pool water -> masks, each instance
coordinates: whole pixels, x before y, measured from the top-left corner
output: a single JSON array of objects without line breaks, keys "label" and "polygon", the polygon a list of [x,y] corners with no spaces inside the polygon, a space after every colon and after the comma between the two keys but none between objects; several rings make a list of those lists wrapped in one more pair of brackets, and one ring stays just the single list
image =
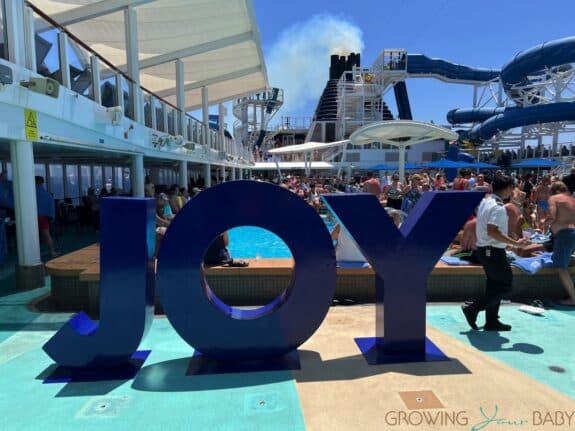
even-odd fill
[{"label": "pool water", "polygon": [[[229,230],[230,245],[227,248],[233,258],[241,258],[245,259],[254,258],[290,258],[292,255],[288,247],[283,240],[268,230],[252,226],[243,226]],[[333,226],[333,222],[326,218],[322,217],[326,225],[326,227],[330,232]]]}]

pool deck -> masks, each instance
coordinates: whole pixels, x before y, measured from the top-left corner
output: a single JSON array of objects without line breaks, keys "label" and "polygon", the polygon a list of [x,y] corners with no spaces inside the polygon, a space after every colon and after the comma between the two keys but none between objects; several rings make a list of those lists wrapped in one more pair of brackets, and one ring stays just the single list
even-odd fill
[{"label": "pool deck", "polygon": [[[249,267],[213,267],[204,269],[211,290],[225,302],[232,305],[261,305],[269,302],[279,295],[290,283],[294,262],[292,258],[267,258],[263,259],[248,259]],[[60,311],[73,311],[84,310],[94,316],[98,316],[99,304],[99,286],[100,272],[98,244],[94,244],[50,261],[46,265],[46,269],[52,278],[50,297],[50,306]],[[477,265],[451,266],[439,261],[428,278],[427,297],[428,301],[462,301],[479,296],[484,292],[485,276],[482,267]],[[564,298],[565,292],[554,269],[545,268],[533,275],[527,274],[514,267],[514,284],[510,300],[530,302],[533,298],[554,300]],[[375,274],[372,268],[337,268],[337,281],[334,299],[360,302],[375,302]],[[158,297],[155,304],[157,312],[163,312]],[[575,265],[570,270],[575,279]]]}]

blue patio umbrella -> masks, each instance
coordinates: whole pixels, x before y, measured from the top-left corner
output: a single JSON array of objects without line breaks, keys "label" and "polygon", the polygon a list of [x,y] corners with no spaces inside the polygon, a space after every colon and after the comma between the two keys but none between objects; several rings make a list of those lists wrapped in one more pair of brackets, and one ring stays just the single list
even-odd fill
[{"label": "blue patio umbrella", "polygon": [[388,170],[392,170],[393,168],[392,166],[385,164],[380,164],[376,165],[369,167],[369,170],[384,171]]},{"label": "blue patio umbrella", "polygon": [[429,168],[439,169],[460,168],[467,168],[472,167],[472,164],[465,162],[459,161],[455,161],[444,159],[436,161],[427,163],[424,165]]},{"label": "blue patio umbrella", "polygon": [[[373,170],[394,171],[398,171],[399,167],[397,164],[380,164],[372,166],[368,169]],[[405,169],[407,170],[421,169],[424,165],[420,165],[413,163],[406,162],[405,165]]]},{"label": "blue patio umbrella", "polygon": [[553,160],[537,158],[532,159],[526,159],[516,163],[512,164],[512,168],[538,168],[536,169],[544,168],[542,169],[549,168],[553,168],[559,166],[561,163]]},{"label": "blue patio umbrella", "polygon": [[469,167],[471,167],[477,169],[499,169],[499,167],[495,165],[483,162],[480,162],[479,161],[471,163]]}]

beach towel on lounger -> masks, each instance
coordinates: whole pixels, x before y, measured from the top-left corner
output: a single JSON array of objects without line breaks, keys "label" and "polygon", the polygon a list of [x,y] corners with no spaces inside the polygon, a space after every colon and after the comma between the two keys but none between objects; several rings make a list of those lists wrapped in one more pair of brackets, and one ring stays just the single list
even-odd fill
[{"label": "beach towel on lounger", "polygon": [[552,253],[546,252],[536,256],[527,258],[522,258],[518,257],[509,264],[516,267],[527,273],[532,275],[536,273],[543,268],[552,266]]}]

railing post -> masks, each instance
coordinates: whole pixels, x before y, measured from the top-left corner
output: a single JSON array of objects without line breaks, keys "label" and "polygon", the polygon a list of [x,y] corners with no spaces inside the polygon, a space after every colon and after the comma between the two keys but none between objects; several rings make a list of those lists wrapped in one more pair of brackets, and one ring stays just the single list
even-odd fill
[{"label": "railing post", "polygon": [[63,32],[59,32],[58,35],[59,57],[60,68],[61,78],[61,84],[65,87],[69,89],[71,88],[70,70],[68,54],[68,37],[67,33]]},{"label": "railing post", "polygon": [[91,55],[90,58],[91,70],[91,74],[94,102],[101,105],[102,101],[101,97],[100,80],[100,71],[99,58],[95,55]]}]

